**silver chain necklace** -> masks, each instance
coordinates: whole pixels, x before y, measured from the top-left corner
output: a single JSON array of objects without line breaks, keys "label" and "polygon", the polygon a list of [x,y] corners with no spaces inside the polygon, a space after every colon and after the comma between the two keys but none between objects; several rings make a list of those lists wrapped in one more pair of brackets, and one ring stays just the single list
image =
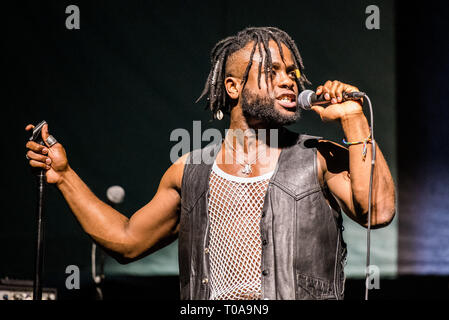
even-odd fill
[{"label": "silver chain necklace", "polygon": [[[246,175],[250,175],[252,172],[252,165],[256,162],[263,151],[267,151],[262,148],[262,150],[258,152],[254,160],[250,162],[243,162],[243,163],[237,159],[238,158],[233,156],[233,157],[242,167],[243,165],[242,173]],[[229,145],[229,146],[237,155],[237,151],[236,150],[228,140],[225,136],[225,144]]]}]

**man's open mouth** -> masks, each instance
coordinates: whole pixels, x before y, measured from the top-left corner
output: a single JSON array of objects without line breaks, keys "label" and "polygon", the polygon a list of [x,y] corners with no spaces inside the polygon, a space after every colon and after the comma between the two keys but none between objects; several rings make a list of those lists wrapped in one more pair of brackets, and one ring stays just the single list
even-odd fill
[{"label": "man's open mouth", "polygon": [[276,99],[281,106],[288,109],[296,109],[297,106],[296,95],[292,93],[285,93],[280,95],[276,98]]}]

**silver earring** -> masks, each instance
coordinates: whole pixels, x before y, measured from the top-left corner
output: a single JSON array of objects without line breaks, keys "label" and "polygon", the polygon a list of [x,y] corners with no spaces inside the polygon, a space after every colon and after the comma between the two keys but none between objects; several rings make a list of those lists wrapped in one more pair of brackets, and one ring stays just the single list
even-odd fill
[{"label": "silver earring", "polygon": [[220,110],[218,110],[215,115],[216,117],[216,119],[221,120],[222,120],[223,116],[223,112]]}]

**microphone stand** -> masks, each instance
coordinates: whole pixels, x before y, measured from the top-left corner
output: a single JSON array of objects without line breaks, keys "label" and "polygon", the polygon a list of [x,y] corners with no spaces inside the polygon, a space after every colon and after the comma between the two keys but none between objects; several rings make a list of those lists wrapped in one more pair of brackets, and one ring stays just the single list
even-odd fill
[{"label": "microphone stand", "polygon": [[43,219],[44,213],[44,202],[45,192],[46,178],[44,170],[40,170],[37,176],[38,192],[38,201],[36,210],[37,224],[37,241],[36,246],[35,265],[35,269],[33,289],[33,300],[42,300],[42,283],[43,257],[44,231]]},{"label": "microphone stand", "polygon": [[[37,196],[38,194],[37,203],[36,213],[37,223],[37,239],[36,246],[35,265],[35,269],[33,287],[33,300],[42,300],[42,282],[43,262],[44,228],[43,220],[44,212],[44,203],[46,183],[46,172],[42,169],[38,169],[37,174],[37,185],[38,189]],[[45,119],[39,123],[39,124],[35,126],[29,139],[30,140],[45,146],[45,144],[43,140],[41,130],[46,123]]]},{"label": "microphone stand", "polygon": [[95,284],[96,294],[95,299],[98,300],[103,300],[103,292],[102,288],[103,286],[103,281],[105,277],[104,274],[104,262],[105,258],[104,253],[99,247],[99,251],[100,259],[99,268],[99,272],[97,275],[96,260],[97,250],[97,246],[94,242],[93,244],[92,242],[91,257],[92,277]]}]

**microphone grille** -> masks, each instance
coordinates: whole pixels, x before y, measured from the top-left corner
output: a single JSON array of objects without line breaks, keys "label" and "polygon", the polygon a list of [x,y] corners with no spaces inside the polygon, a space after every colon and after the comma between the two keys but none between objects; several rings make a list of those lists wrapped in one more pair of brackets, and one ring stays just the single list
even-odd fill
[{"label": "microphone grille", "polygon": [[123,188],[121,186],[115,185],[108,188],[106,194],[109,201],[115,204],[119,204],[119,203],[123,202],[125,196],[125,192]]},{"label": "microphone grille", "polygon": [[298,100],[297,102],[298,106],[305,110],[310,110],[311,108],[311,103],[310,98],[314,92],[315,91],[309,90],[303,90],[298,96]]}]

